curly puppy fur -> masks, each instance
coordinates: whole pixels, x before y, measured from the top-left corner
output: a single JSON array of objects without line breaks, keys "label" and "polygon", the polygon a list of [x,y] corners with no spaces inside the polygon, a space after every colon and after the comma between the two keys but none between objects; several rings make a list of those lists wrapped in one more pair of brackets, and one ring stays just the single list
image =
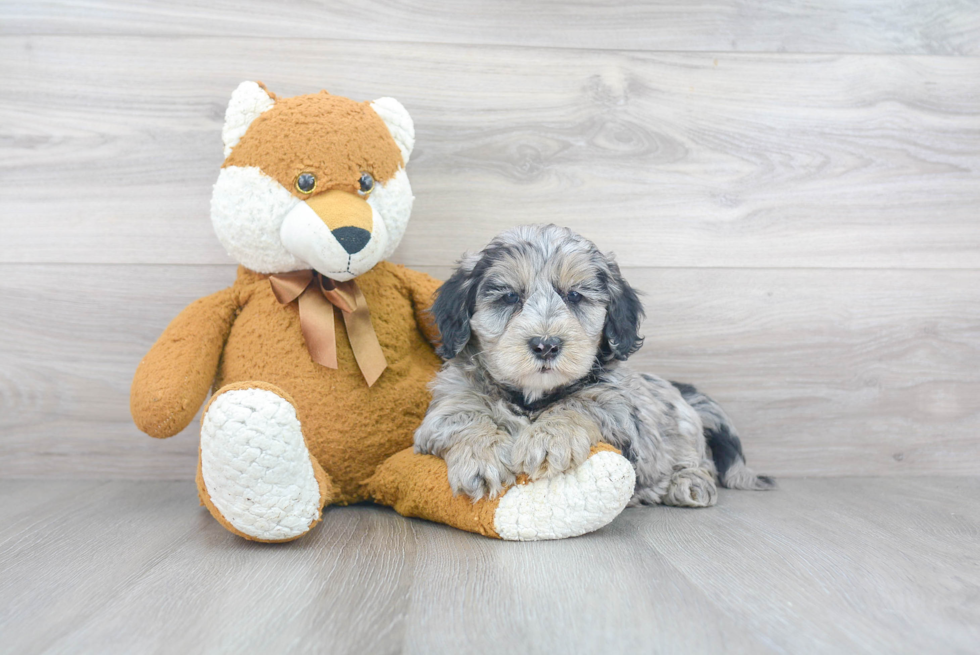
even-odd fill
[{"label": "curly puppy fur", "polygon": [[447,361],[432,384],[433,402],[415,436],[415,451],[445,458],[453,491],[477,498],[497,495],[521,473],[533,479],[555,476],[587,460],[591,447],[602,440],[620,449],[636,468],[637,482],[631,505],[660,503],[693,507],[713,506],[717,498],[716,482],[735,489],[768,489],[775,483],[769,478],[755,475],[746,465],[739,438],[722,407],[690,385],[673,383],[652,375],[635,372],[623,362],[643,344],[638,332],[643,315],[642,305],[611,256],[603,255],[592,242],[563,227],[537,225],[517,227],[498,236],[482,252],[465,255],[455,272],[439,290],[432,312],[443,339],[439,352]]}]

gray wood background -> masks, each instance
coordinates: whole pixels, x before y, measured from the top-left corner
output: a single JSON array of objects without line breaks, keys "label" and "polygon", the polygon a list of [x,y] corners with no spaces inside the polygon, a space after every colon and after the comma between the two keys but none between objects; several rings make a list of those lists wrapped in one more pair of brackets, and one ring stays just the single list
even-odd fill
[{"label": "gray wood background", "polygon": [[409,171],[417,197],[413,222],[395,260],[443,277],[456,257],[511,225],[542,220],[570,225],[618,255],[628,277],[645,292],[647,345],[635,358],[640,367],[703,386],[731,409],[755,469],[782,476],[979,474],[980,444],[980,3],[954,0],[910,3],[858,0],[823,3],[696,0],[688,3],[571,1],[298,3],[101,1],[97,2],[1,2],[0,15],[0,476],[185,479],[195,474],[196,426],[163,443],[139,434],[128,417],[128,389],[133,369],[169,320],[189,302],[231,283],[235,268],[212,234],[207,206],[221,158],[220,127],[227,98],[239,81],[259,78],[281,96],[327,90],[359,99],[394,95],[416,119],[418,144]]}]

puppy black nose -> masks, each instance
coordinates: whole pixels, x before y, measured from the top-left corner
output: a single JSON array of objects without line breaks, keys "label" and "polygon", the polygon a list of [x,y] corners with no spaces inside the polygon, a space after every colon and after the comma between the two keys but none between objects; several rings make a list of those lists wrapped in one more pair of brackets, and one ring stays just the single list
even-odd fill
[{"label": "puppy black nose", "polygon": [[367,245],[371,238],[371,233],[364,229],[352,226],[344,226],[331,231],[337,240],[349,254],[354,254],[360,251]]},{"label": "puppy black nose", "polygon": [[558,355],[562,347],[563,343],[562,339],[555,337],[550,337],[544,338],[536,337],[529,340],[528,344],[532,352],[537,359],[548,360],[552,359]]}]

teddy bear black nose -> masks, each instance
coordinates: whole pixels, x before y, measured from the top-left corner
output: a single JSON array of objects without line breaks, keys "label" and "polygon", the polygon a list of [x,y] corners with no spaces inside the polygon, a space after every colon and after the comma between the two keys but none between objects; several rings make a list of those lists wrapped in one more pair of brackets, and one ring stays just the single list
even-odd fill
[{"label": "teddy bear black nose", "polygon": [[361,251],[367,245],[371,238],[371,233],[364,229],[351,226],[346,226],[332,230],[332,233],[338,241],[349,254],[354,254]]},{"label": "teddy bear black nose", "polygon": [[550,360],[557,356],[560,351],[563,344],[562,338],[554,337],[550,337],[544,338],[536,337],[529,340],[528,344],[532,352],[536,358],[544,360]]}]

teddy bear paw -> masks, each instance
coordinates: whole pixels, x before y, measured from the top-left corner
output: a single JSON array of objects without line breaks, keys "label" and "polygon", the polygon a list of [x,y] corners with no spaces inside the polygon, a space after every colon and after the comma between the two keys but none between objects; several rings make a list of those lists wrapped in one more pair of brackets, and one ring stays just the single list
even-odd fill
[{"label": "teddy bear paw", "polygon": [[321,518],[323,499],[295,409],[291,403],[275,393],[264,389],[249,388],[224,391],[212,400],[202,420],[201,437],[201,474],[210,502],[209,507],[219,520],[247,538],[262,541],[287,541],[304,535]]},{"label": "teddy bear paw", "polygon": [[556,539],[578,536],[601,528],[618,516],[632,496],[635,483],[635,471],[630,462],[617,452],[598,451],[576,468],[558,476],[512,486],[501,498],[494,516],[494,529],[501,539],[526,541]]}]

